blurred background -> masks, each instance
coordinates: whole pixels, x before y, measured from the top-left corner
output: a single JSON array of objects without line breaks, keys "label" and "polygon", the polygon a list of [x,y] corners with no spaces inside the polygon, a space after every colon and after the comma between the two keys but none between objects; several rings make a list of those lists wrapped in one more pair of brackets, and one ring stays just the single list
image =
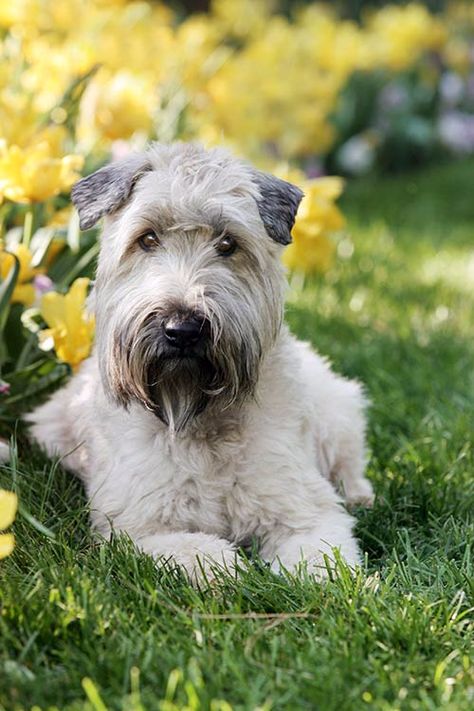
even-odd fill
[{"label": "blurred background", "polygon": [[349,0],[317,3],[286,0],[227,0],[175,2],[128,2],[124,0],[70,0],[65,3],[42,0],[20,0],[0,4],[0,25],[3,37],[0,82],[0,136],[7,145],[30,151],[42,140],[49,140],[51,155],[81,154],[91,166],[149,140],[198,139],[210,144],[227,144],[239,153],[266,166],[284,160],[312,175],[330,171],[351,175],[401,170],[428,162],[469,154],[474,150],[474,46],[473,41],[474,7],[471,2],[441,1],[385,3],[380,0]]}]

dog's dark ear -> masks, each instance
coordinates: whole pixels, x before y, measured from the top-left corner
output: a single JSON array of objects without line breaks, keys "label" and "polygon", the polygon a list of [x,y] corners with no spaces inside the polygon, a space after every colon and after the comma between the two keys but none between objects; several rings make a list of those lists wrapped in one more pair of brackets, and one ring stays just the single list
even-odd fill
[{"label": "dog's dark ear", "polygon": [[267,232],[272,239],[283,245],[291,244],[291,231],[294,224],[298,207],[303,196],[303,192],[296,186],[288,182],[266,173],[258,171],[254,171],[252,178],[259,188],[260,196],[257,201],[260,216]]},{"label": "dog's dark ear", "polygon": [[112,163],[100,169],[94,173],[78,181],[73,188],[71,194],[72,200],[79,214],[80,228],[84,230],[92,228],[103,215],[112,213],[127,201],[138,178],[145,172],[152,169],[145,154],[135,154],[123,160]]}]

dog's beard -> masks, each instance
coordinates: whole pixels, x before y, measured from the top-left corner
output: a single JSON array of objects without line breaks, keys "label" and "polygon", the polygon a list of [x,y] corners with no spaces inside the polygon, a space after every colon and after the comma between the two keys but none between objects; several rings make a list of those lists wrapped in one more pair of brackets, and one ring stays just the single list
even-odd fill
[{"label": "dog's beard", "polygon": [[178,432],[184,429],[191,419],[198,415],[205,409],[212,394],[215,389],[216,379],[216,370],[206,358],[190,356],[158,358],[149,366],[147,379],[148,383],[147,388],[148,396],[154,412],[169,428],[171,432]]},{"label": "dog's beard", "polygon": [[254,392],[258,376],[261,352],[260,344],[255,344],[252,349],[249,340],[245,344],[225,343],[223,339],[216,343],[209,343],[196,353],[185,354],[175,353],[163,344],[163,340],[149,329],[143,328],[128,342],[116,337],[111,359],[107,359],[106,381],[116,401],[126,407],[133,400],[138,401],[167,425],[172,433],[181,431],[196,417],[205,410],[211,408],[220,413],[240,403]]},{"label": "dog's beard", "polygon": [[171,432],[179,432],[201,413],[211,408],[216,415],[240,403],[255,392],[263,346],[256,330],[247,330],[245,341],[241,334],[225,329],[219,330],[217,335],[212,333],[203,343],[198,345],[189,353],[176,351],[166,342],[155,314],[144,318],[141,322],[134,316],[123,330],[113,332],[111,345],[108,349],[104,340],[99,345],[99,359],[107,389],[116,402],[126,407],[133,401],[139,402],[166,424]]},{"label": "dog's beard", "polygon": [[208,356],[197,356],[157,357],[149,366],[147,376],[147,387],[148,399],[154,412],[169,428],[173,432],[178,432],[184,429],[191,420],[208,408],[216,408],[220,414],[232,406],[240,404],[245,398],[253,394],[257,380],[258,367],[260,358],[254,358],[252,363],[246,348],[242,346],[234,356],[230,358],[218,350],[211,351]]}]

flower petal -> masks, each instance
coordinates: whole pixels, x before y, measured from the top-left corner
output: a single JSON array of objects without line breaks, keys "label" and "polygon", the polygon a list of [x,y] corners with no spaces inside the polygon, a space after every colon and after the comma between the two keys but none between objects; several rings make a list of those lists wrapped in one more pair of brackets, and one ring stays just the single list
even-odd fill
[{"label": "flower petal", "polygon": [[11,525],[15,518],[17,510],[18,502],[17,495],[13,492],[2,490],[0,490],[0,530],[5,529]]},{"label": "flower petal", "polygon": [[65,321],[65,299],[64,295],[54,292],[48,292],[42,297],[40,310],[41,315],[50,328],[57,328],[62,326]]},{"label": "flower petal", "polygon": [[11,554],[14,548],[15,543],[14,534],[0,534],[0,559],[4,558]]}]

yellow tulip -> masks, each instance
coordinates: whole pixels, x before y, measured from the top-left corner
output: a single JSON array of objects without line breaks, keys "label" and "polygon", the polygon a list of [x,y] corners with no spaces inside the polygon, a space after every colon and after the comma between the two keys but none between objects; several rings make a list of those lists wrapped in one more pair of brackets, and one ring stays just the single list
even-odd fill
[{"label": "yellow tulip", "polygon": [[9,252],[0,251],[0,276],[3,281],[7,277],[13,265],[14,261],[11,252],[18,258],[20,267],[17,282],[14,289],[11,300],[12,303],[21,303],[29,307],[35,301],[35,290],[31,281],[36,275],[41,273],[41,270],[31,266],[32,258],[32,254],[26,245],[20,243],[9,248]]},{"label": "yellow tulip", "polygon": [[59,359],[69,364],[75,369],[89,354],[92,346],[94,331],[94,318],[86,313],[85,304],[89,282],[88,278],[78,278],[72,285],[66,294],[61,294],[54,292],[49,292],[44,295],[41,302],[40,312],[49,328],[39,332],[40,343],[44,349],[54,348]]},{"label": "yellow tulip", "polygon": [[[0,531],[4,530],[12,524],[16,515],[18,503],[17,496],[12,492],[0,490]],[[14,547],[14,538],[13,534],[0,534],[0,559],[3,559],[11,553]]]}]

